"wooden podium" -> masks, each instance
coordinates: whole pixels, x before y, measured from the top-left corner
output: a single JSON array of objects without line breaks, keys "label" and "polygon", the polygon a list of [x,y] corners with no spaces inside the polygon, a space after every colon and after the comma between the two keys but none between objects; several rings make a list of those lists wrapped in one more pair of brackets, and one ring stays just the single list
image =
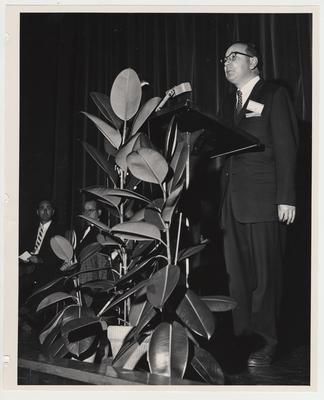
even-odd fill
[{"label": "wooden podium", "polygon": [[[182,134],[182,140],[186,141],[188,148],[188,158],[186,164],[186,189],[188,189],[190,180],[190,172],[194,171],[194,165],[192,168],[190,158],[196,159],[201,157],[208,158],[215,158],[241,152],[262,151],[264,147],[257,138],[240,129],[206,113],[202,112],[200,108],[194,104],[188,99],[153,114],[148,121],[151,142],[159,149],[163,149],[167,129],[173,117],[178,129]],[[186,284],[188,288],[189,264],[189,258],[186,261]],[[185,218],[187,228],[190,229],[190,223],[189,218]]]},{"label": "wooden podium", "polygon": [[239,128],[213,116],[211,116],[204,112],[190,100],[187,99],[182,102],[153,114],[149,120],[151,136],[151,140],[160,148],[161,148],[165,135],[165,130],[174,115],[179,130],[184,133],[193,134],[195,131],[199,133],[195,138],[192,148],[192,155],[196,155],[200,154],[212,158],[244,151],[263,151],[263,146],[258,139]]}]

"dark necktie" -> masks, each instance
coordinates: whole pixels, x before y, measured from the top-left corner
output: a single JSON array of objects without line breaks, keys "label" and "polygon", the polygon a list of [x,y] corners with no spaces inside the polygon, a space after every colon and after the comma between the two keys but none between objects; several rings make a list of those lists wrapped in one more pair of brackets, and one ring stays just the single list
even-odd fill
[{"label": "dark necktie", "polygon": [[236,93],[237,93],[237,100],[236,109],[237,115],[241,110],[243,105],[242,102],[242,94],[241,90],[238,89]]},{"label": "dark necktie", "polygon": [[39,249],[42,239],[43,235],[43,231],[44,229],[42,223],[39,228],[38,233],[36,240],[34,249],[34,253],[36,253]]}]

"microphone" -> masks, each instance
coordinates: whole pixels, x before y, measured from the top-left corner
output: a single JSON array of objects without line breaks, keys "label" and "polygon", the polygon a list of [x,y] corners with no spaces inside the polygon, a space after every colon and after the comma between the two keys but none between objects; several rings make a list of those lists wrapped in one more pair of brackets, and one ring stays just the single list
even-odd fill
[{"label": "microphone", "polygon": [[150,85],[149,82],[145,81],[141,81],[140,83],[141,87],[148,86]]},{"label": "microphone", "polygon": [[191,84],[188,82],[184,82],[172,88],[167,91],[165,96],[161,102],[159,104],[155,110],[156,112],[161,110],[161,109],[167,101],[169,98],[174,97],[180,94],[187,92],[192,91]]}]

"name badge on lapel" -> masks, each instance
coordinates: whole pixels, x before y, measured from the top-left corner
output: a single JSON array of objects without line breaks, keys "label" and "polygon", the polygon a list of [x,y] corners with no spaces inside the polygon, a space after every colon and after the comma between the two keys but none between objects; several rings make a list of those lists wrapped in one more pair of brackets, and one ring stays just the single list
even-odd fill
[{"label": "name badge on lapel", "polygon": [[250,112],[245,114],[247,118],[252,117],[260,117],[264,107],[264,104],[251,100],[249,100],[247,107],[247,111],[251,111]]}]

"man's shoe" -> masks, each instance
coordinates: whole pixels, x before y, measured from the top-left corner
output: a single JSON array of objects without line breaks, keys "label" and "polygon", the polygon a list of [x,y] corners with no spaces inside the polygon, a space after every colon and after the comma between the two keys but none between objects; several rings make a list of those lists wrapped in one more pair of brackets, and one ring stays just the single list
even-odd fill
[{"label": "man's shoe", "polygon": [[273,361],[275,354],[276,350],[276,346],[270,345],[265,345],[265,346],[260,349],[260,350],[256,351],[251,354],[250,355],[248,359],[247,364],[249,367],[262,367],[271,365]]}]

